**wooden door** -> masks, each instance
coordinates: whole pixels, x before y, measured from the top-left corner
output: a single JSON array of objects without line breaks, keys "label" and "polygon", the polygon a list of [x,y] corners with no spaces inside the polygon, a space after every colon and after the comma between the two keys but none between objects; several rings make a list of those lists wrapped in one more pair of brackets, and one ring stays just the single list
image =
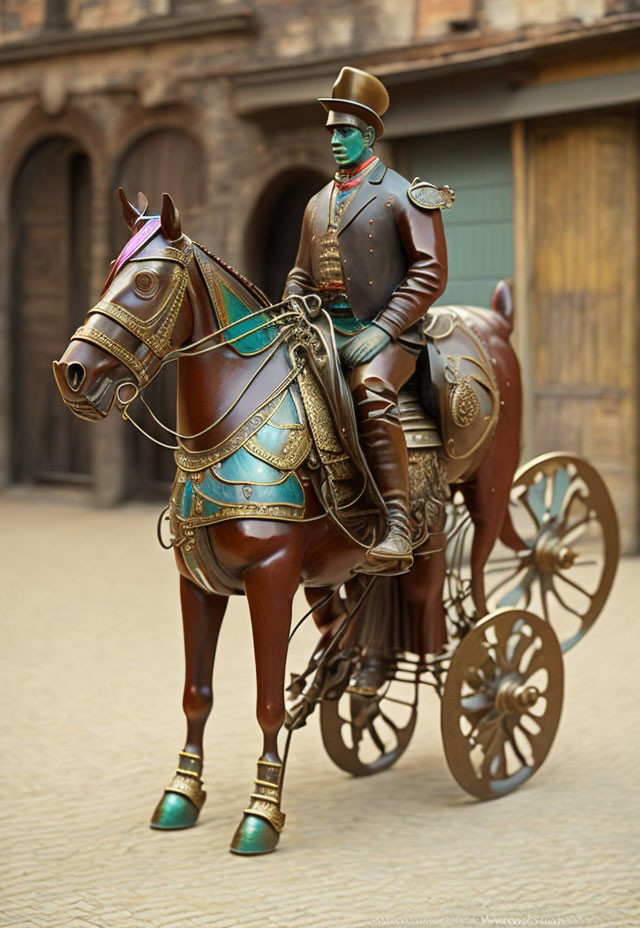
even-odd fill
[{"label": "wooden door", "polygon": [[25,482],[41,481],[88,483],[91,477],[90,426],[74,417],[61,401],[52,376],[51,365],[63,352],[73,331],[81,324],[89,307],[89,289],[91,186],[89,161],[76,142],[66,138],[52,138],[37,146],[27,157],[17,175],[12,196],[13,277],[12,282],[12,321],[14,353],[12,359],[12,451],[13,479]]},{"label": "wooden door", "polygon": [[524,387],[533,391],[533,444],[536,452],[564,449],[583,454],[602,472],[612,491],[621,522],[623,547],[628,551],[636,548],[638,523],[637,388],[638,309],[637,296],[638,221],[637,206],[637,119],[633,114],[595,113],[533,124],[528,132],[530,308],[531,370],[533,384]]},{"label": "wooden door", "polygon": [[[200,147],[194,139],[180,131],[164,129],[155,131],[139,140],[123,159],[118,172],[117,184],[122,185],[131,201],[135,203],[138,190],[144,192],[149,200],[149,215],[160,213],[163,191],[171,194],[180,212],[184,231],[192,238],[199,239],[206,207],[204,164]],[[155,445],[131,428],[129,434],[129,490],[134,495],[144,499],[165,496],[175,473],[175,466],[171,452]],[[145,398],[160,420],[174,429],[176,420],[176,365],[169,365],[145,392]],[[120,251],[127,239],[128,233],[123,221],[119,202],[114,195],[112,223],[114,256]],[[134,414],[147,431],[168,444],[174,444],[172,437],[157,427],[139,403]]]}]

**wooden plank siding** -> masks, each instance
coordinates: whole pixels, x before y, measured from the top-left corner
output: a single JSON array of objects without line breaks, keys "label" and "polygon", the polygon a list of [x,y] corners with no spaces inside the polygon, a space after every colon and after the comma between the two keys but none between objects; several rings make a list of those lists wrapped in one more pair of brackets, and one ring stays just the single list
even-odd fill
[{"label": "wooden plank siding", "polygon": [[488,306],[497,280],[513,274],[513,181],[512,176],[510,127],[505,125],[469,131],[442,134],[403,141],[397,148],[396,155],[398,170],[411,180],[415,175],[438,186],[447,184],[455,190],[456,199],[453,209],[443,212],[449,259],[449,278],[446,292],[439,302]]},{"label": "wooden plank siding", "polygon": [[637,550],[638,539],[637,362],[638,336],[637,274],[638,235],[637,188],[638,167],[636,114],[608,112],[537,122],[529,125],[527,138],[529,233],[529,335],[531,343],[532,407],[532,440],[536,453],[563,448],[584,455],[601,471],[613,494],[620,519],[623,551]]}]

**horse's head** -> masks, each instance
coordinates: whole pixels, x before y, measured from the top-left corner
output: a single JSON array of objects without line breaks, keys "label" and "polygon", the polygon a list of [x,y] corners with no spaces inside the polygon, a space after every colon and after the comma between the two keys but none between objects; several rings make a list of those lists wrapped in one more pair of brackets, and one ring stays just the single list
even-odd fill
[{"label": "horse's head", "polygon": [[179,214],[170,196],[164,193],[161,216],[146,217],[147,199],[139,194],[139,211],[130,203],[120,187],[124,219],[133,234],[114,263],[100,299],[91,309],[84,324],[75,333],[61,359],[53,364],[55,379],[65,404],[82,419],[97,420],[108,416],[119,389],[130,383],[137,391],[143,389],[157,374],[168,354],[188,340],[193,324],[189,295],[189,257],[192,252],[192,243],[182,232]]}]

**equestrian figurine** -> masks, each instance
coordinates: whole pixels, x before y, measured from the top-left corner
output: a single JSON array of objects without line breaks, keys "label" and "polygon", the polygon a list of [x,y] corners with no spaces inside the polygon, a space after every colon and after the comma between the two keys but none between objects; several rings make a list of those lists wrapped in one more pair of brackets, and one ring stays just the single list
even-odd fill
[{"label": "equestrian figurine", "polygon": [[387,509],[386,534],[366,555],[370,572],[404,572],[412,565],[409,511],[408,454],[398,412],[398,392],[413,374],[424,342],[423,319],[433,302],[443,293],[447,279],[447,255],[440,209],[452,206],[453,194],[449,187],[438,188],[416,179],[412,184],[385,165],[374,152],[374,144],[384,133],[382,117],[389,106],[389,96],[382,82],[370,73],[344,66],[334,84],[331,98],[319,99],[328,112],[326,125],[331,135],[331,146],[338,169],[333,180],[311,199],[305,210],[296,262],[287,277],[283,297],[317,292],[332,324],[343,367],[347,369],[362,447]]}]

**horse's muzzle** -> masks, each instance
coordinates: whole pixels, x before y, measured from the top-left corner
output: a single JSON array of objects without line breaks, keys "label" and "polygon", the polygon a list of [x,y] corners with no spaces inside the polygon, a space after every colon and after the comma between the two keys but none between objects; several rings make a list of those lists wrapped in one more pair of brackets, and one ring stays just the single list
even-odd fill
[{"label": "horse's muzzle", "polygon": [[115,382],[105,375],[97,379],[92,383],[87,383],[87,373],[84,365],[76,361],[69,361],[61,360],[53,362],[53,371],[55,380],[63,400],[70,410],[80,418],[90,421],[97,421],[106,417],[112,408],[115,397]]}]

